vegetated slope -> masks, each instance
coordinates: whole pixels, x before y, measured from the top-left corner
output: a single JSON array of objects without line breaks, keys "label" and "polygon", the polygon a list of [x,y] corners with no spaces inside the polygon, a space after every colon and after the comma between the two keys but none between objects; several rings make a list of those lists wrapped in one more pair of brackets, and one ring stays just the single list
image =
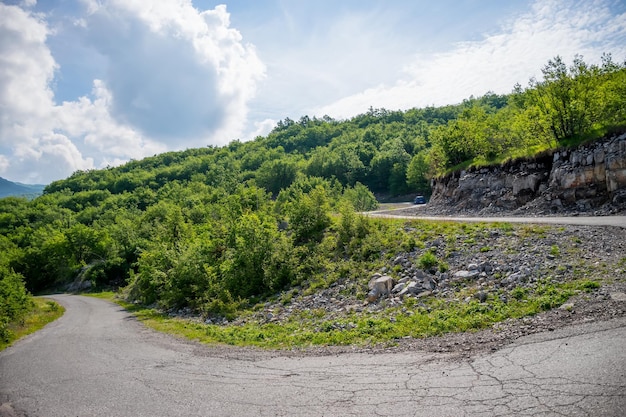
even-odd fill
[{"label": "vegetated slope", "polygon": [[[167,309],[188,308],[206,316],[235,317],[250,306],[282,290],[298,286],[313,289],[326,288],[341,279],[358,280],[367,277],[411,240],[382,223],[362,218],[354,213],[375,207],[377,203],[372,193],[399,194],[428,191],[429,176],[451,169],[456,164],[502,159],[529,149],[543,149],[582,135],[595,135],[624,123],[624,65],[615,65],[607,57],[602,67],[588,66],[579,60],[568,70],[558,58],[545,67],[546,80],[505,96],[490,94],[453,106],[395,111],[375,109],[346,121],[302,117],[298,122],[285,119],[268,135],[245,143],[236,141],[224,147],[211,147],[166,153],[113,168],[81,172],[47,186],[43,196],[31,201],[13,198],[0,199],[0,241],[8,273],[20,276],[31,291],[64,286],[76,280],[78,286],[123,286],[129,299]],[[552,96],[563,100],[553,106],[549,105]]]},{"label": "vegetated slope", "polygon": [[[450,351],[499,345],[524,334],[553,329],[575,321],[603,320],[626,315],[626,230],[575,226],[555,227],[548,226],[499,224],[473,224],[396,220],[378,226],[403,239],[403,247],[389,247],[375,269],[330,278],[330,284],[315,290],[305,284],[280,293],[230,323],[210,317],[207,323],[219,323],[220,327],[211,327],[201,339],[228,343],[251,344],[269,347],[307,346],[311,344],[392,344],[407,348],[415,345],[437,351]],[[495,332],[451,337],[456,343],[439,339],[425,344],[413,339],[450,332],[481,329],[507,319]],[[375,300],[367,302],[368,281],[382,275],[394,278],[393,290]],[[184,309],[170,314],[193,319],[197,317]],[[563,305],[559,311],[546,315],[541,313]],[[523,318],[514,327],[510,319]],[[237,328],[236,338],[231,332]]]},{"label": "vegetated slope", "polygon": [[223,148],[212,147],[167,153],[139,161],[133,161],[121,167],[89,172],[77,172],[66,180],[56,182],[46,187],[49,193],[66,189],[71,191],[106,190],[114,194],[133,191],[139,188],[157,189],[172,181],[199,181],[212,186],[235,184],[251,180],[275,195],[294,181],[298,174],[337,180],[342,186],[354,186],[357,182],[366,185],[374,194],[399,195],[410,193],[429,193],[430,178],[464,167],[497,163],[520,156],[532,156],[539,152],[602,136],[606,133],[626,127],[626,65],[613,63],[610,57],[605,55],[602,66],[588,65],[579,56],[569,67],[558,56],[543,68],[544,81],[531,80],[527,88],[517,85],[509,95],[486,94],[482,97],[468,99],[457,105],[397,111],[370,108],[367,113],[342,121],[304,116],[299,121],[281,120],[270,134],[245,143],[235,141]]}]

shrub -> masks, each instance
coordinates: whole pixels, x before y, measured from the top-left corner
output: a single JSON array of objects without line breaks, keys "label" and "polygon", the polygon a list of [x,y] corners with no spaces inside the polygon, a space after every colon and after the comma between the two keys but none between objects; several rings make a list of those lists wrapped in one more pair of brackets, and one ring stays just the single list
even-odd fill
[{"label": "shrub", "polygon": [[550,249],[550,255],[555,256],[555,257],[560,255],[560,250],[558,246],[556,245],[552,245]]},{"label": "shrub", "polygon": [[24,317],[32,307],[32,300],[30,295],[26,290],[22,276],[9,269],[5,266],[0,266],[0,339],[7,340],[10,335],[8,327],[10,323],[22,321]]},{"label": "shrub", "polygon": [[437,266],[439,262],[437,258],[431,251],[427,251],[418,259],[418,263],[421,268],[425,270],[429,270],[436,267]]}]

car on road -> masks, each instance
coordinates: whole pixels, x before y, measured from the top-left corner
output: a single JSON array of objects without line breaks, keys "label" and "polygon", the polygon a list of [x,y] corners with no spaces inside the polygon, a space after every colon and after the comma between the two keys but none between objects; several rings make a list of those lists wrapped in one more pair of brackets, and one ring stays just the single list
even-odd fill
[{"label": "car on road", "polygon": [[424,196],[420,195],[416,196],[413,202],[415,204],[426,204],[426,200]]}]

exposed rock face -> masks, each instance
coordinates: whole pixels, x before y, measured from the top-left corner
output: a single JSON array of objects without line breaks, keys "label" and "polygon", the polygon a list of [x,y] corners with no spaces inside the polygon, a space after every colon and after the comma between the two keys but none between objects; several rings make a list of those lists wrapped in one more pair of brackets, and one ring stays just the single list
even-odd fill
[{"label": "exposed rock face", "polygon": [[442,178],[434,180],[431,204],[446,207],[453,211],[463,211],[491,213],[516,210],[523,211],[530,210],[538,212],[591,211],[600,209],[604,212],[611,213],[626,210],[626,133],[608,138],[574,149],[559,150],[551,154],[544,154],[532,160],[521,160],[494,167],[476,169],[458,172]]}]

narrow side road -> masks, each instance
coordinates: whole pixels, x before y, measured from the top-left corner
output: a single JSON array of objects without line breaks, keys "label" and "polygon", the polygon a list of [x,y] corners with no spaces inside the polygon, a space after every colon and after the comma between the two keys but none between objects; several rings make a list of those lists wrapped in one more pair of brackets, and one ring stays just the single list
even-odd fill
[{"label": "narrow side road", "polygon": [[56,416],[357,416],[393,415],[406,416],[500,416],[513,415],[626,416],[626,318],[576,326],[520,339],[500,351],[463,358],[417,351],[413,352],[374,354],[345,354],[330,356],[287,355],[274,352],[207,347],[154,332],[144,327],[118,306],[105,301],[81,296],[60,295],[54,297],[68,309],[61,319],[0,353],[0,415]]}]

